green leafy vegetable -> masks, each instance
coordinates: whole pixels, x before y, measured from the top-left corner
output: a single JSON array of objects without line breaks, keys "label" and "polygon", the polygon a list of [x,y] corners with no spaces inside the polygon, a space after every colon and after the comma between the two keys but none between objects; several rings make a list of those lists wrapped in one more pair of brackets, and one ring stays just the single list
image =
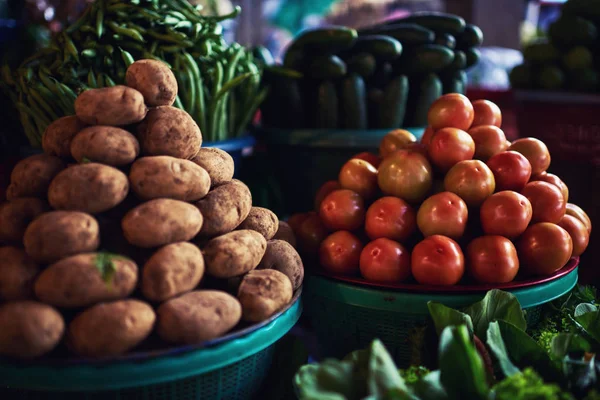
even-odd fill
[{"label": "green leafy vegetable", "polygon": [[[309,364],[300,368],[294,379],[295,386],[298,390],[298,395],[300,399],[311,400],[347,400],[343,392],[335,392],[336,387],[331,388],[327,386],[330,381],[321,382],[318,375],[318,371],[324,367],[325,362],[320,365]],[[347,386],[352,380],[352,365],[348,363],[339,362],[340,376],[347,379]]]},{"label": "green leafy vegetable", "polygon": [[600,343],[600,311],[591,311],[593,312],[588,312],[575,317],[575,319],[581,326],[589,336],[593,338],[596,342]]},{"label": "green leafy vegetable", "polygon": [[407,394],[408,389],[397,368],[394,362],[381,341],[375,339],[371,346],[369,357],[369,376],[367,382],[369,394],[378,397],[384,396],[393,389],[398,392]]},{"label": "green leafy vegetable", "polygon": [[485,338],[488,326],[492,322],[496,320],[502,320],[511,324],[524,331],[527,326],[523,311],[516,297],[511,293],[495,289],[487,292],[485,297],[480,301],[466,308],[464,312],[470,316],[473,322],[475,334],[481,338]]},{"label": "green leafy vegetable", "polygon": [[550,354],[553,359],[558,360],[562,360],[569,352],[582,351],[586,352],[591,350],[591,346],[589,342],[585,340],[582,336],[572,333],[560,333],[554,337],[551,343],[551,350]]},{"label": "green leafy vegetable", "polygon": [[448,326],[461,325],[466,325],[469,331],[470,335],[472,335],[474,330],[472,321],[469,315],[446,306],[440,303],[432,301],[428,301],[427,305],[438,335]]},{"label": "green leafy vegetable", "polygon": [[545,383],[541,377],[531,368],[527,368],[523,371],[513,375],[496,384],[492,389],[495,400],[573,400],[572,396],[562,391],[558,385]]},{"label": "green leafy vegetable", "polygon": [[591,303],[582,303],[578,305],[577,306],[574,311],[574,317],[578,317],[589,312],[591,312],[598,311],[598,307],[595,305]]},{"label": "green leafy vegetable", "polygon": [[446,391],[441,382],[441,374],[439,370],[437,371],[433,371],[425,376],[414,384],[412,387],[415,394],[419,399],[424,400],[444,400],[449,399],[448,393]]},{"label": "green leafy vegetable", "polygon": [[399,372],[401,376],[408,385],[414,384],[421,380],[424,377],[428,375],[431,371],[425,367],[421,366],[414,366],[414,365],[404,370],[400,370]]},{"label": "green leafy vegetable", "polygon": [[497,360],[501,370],[505,376],[511,376],[520,372],[519,368],[514,365],[510,359],[500,330],[499,323],[497,321],[490,323],[488,328],[486,342],[492,352]]}]

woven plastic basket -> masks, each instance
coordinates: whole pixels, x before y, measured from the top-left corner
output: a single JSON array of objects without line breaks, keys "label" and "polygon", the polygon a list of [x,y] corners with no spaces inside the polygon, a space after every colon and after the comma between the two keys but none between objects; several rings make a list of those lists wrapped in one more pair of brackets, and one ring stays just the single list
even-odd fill
[{"label": "woven plastic basket", "polygon": [[276,344],[299,320],[302,310],[299,291],[288,308],[264,323],[206,344],[201,348],[189,346],[147,353],[137,353],[114,360],[67,360],[30,363],[0,360],[0,399],[39,400],[59,399],[64,400],[151,400],[230,399],[249,400],[254,398],[264,382],[272,363]]}]

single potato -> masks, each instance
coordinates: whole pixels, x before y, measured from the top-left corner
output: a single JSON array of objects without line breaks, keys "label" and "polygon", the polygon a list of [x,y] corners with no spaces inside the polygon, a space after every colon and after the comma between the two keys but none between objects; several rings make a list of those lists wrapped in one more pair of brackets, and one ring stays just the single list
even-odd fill
[{"label": "single potato", "polygon": [[213,148],[207,147],[205,148],[200,148],[196,156],[191,160],[206,170],[210,177],[212,186],[218,186],[231,181],[233,178],[235,166],[232,156],[223,150],[218,148]]},{"label": "single potato", "polygon": [[143,95],[146,105],[151,107],[162,106],[172,106],[177,95],[178,89],[177,81],[169,66],[162,62],[150,59],[143,59],[135,62],[128,67],[125,78],[127,86],[131,87],[139,91]]},{"label": "single potato", "polygon": [[0,305],[0,347],[0,355],[24,359],[32,359],[43,355],[54,349],[62,339],[65,329],[65,323],[60,313],[49,305],[33,301],[10,302]]},{"label": "single potato", "polygon": [[37,216],[49,210],[48,204],[43,200],[36,198],[17,198],[12,201],[0,204],[0,242],[11,243],[22,243],[24,234],[27,227]]},{"label": "single potato", "polygon": [[76,211],[51,211],[41,215],[28,226],[23,239],[25,250],[36,262],[44,264],[52,263],[61,259],[75,254],[95,251],[100,246],[100,233],[98,221],[91,215]]},{"label": "single potato", "polygon": [[141,204],[127,213],[122,221],[122,228],[127,241],[133,245],[144,248],[157,247],[172,243],[191,240],[199,233],[203,223],[203,217],[199,210],[191,204],[182,201],[169,199],[155,199]]},{"label": "single potato", "polygon": [[250,230],[239,230],[214,238],[207,243],[203,250],[207,273],[214,277],[221,278],[229,278],[244,274],[258,266],[265,252],[267,244],[266,240],[260,233]]},{"label": "single potato", "polygon": [[200,282],[204,274],[205,269],[203,255],[199,248],[192,244],[187,242],[180,242],[167,245],[159,249],[145,264],[143,269],[141,287],[142,293],[146,299],[155,302],[162,302],[186,292],[193,290]]},{"label": "single potato", "polygon": [[249,322],[260,322],[267,319],[277,312],[283,309],[291,300],[293,296],[293,290],[292,285],[288,277],[284,274],[276,270],[270,269],[254,270],[245,275],[238,289],[238,298],[242,306],[242,320]]},{"label": "single potato", "polygon": [[241,319],[241,307],[239,301],[234,297],[222,291],[208,290],[201,290],[188,293],[165,302],[157,309],[157,332],[162,339],[168,342],[178,344],[197,344],[220,337],[235,327]]},{"label": "single potato", "polygon": [[8,246],[4,247],[0,247],[0,300],[9,301],[33,299],[33,288],[33,283],[40,269],[40,268],[22,249],[15,247]]},{"label": "single potato", "polygon": [[246,229],[253,230],[262,234],[266,240],[271,240],[278,230],[279,221],[276,215],[270,210],[260,207],[252,207],[246,219],[239,225],[237,229]]},{"label": "single potato", "polygon": [[144,120],[138,127],[138,137],[140,141],[141,148],[144,155],[166,155],[184,159],[192,159],[198,152],[202,143],[202,135],[198,126],[191,116],[186,112],[177,108],[168,106],[160,106],[150,110],[147,116]]},{"label": "single potato", "polygon": [[11,174],[11,183],[7,189],[6,196],[8,200],[12,200],[16,198],[27,197],[46,198],[49,186],[51,182],[57,174],[65,168],[65,165],[61,159],[57,157],[45,154],[37,154],[19,161],[15,166]]},{"label": "single potato", "polygon": [[138,345],[148,337],[152,331],[156,320],[156,315],[152,307],[142,301],[131,299],[98,304],[80,313],[68,326],[67,346],[80,356],[97,358],[104,357],[117,356],[125,353]]},{"label": "single potato", "polygon": [[83,92],[76,98],[74,106],[77,117],[86,124],[93,125],[124,126],[140,122],[145,118],[147,111],[143,95],[138,91],[132,88],[125,86],[119,85],[117,86],[94,89],[90,89]]},{"label": "single potato", "polygon": [[151,156],[138,159],[132,166],[129,174],[129,178],[132,191],[140,198],[146,200],[161,198],[168,198],[185,201],[196,201],[206,196],[211,186],[209,174],[201,167],[191,161],[168,156]]},{"label": "single potato", "polygon": [[116,206],[126,198],[129,190],[129,184],[127,176],[118,169],[106,165],[95,163],[87,163],[70,166],[57,175],[50,185],[48,192],[48,199],[51,206],[59,210],[75,210],[94,214],[106,211]]},{"label": "single potato", "polygon": [[201,200],[195,203],[202,213],[204,217],[204,223],[200,235],[204,237],[215,237],[232,231],[240,225],[247,217],[252,207],[252,197],[249,188],[242,182],[234,179],[230,182],[217,187],[213,189]]},{"label": "single potato", "polygon": [[138,156],[140,152],[140,147],[137,138],[126,130],[115,127],[96,125],[84,129],[77,134],[73,139],[71,143],[70,150],[73,158],[80,163],[85,162],[96,162],[117,167],[125,166],[131,164]]},{"label": "single potato", "polygon": [[289,278],[292,284],[293,290],[295,290],[301,286],[304,278],[304,268],[302,260],[300,256],[293,246],[287,242],[282,240],[272,240],[267,243],[266,252],[257,268],[258,269],[273,269],[283,273]]},{"label": "single potato", "polygon": [[100,302],[122,299],[130,295],[135,289],[138,279],[138,268],[135,262],[124,257],[111,255],[107,253],[85,253],[65,258],[51,265],[40,274],[34,286],[36,296],[45,303],[62,308],[76,308],[87,307]]},{"label": "single potato", "polygon": [[42,137],[42,147],[45,153],[51,155],[63,158],[67,158],[71,156],[71,142],[77,133],[84,129],[87,125],[81,121],[74,115],[64,116],[53,122],[47,127]]},{"label": "single potato", "polygon": [[292,229],[289,224],[285,221],[280,220],[278,226],[278,232],[274,235],[273,239],[283,240],[289,243],[295,248],[297,244],[295,235]]}]

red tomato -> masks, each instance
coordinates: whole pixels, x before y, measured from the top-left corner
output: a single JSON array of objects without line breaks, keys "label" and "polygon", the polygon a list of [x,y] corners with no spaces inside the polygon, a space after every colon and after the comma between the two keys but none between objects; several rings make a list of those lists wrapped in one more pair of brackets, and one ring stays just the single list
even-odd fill
[{"label": "red tomato", "polygon": [[329,229],[333,231],[338,230],[356,230],[364,223],[365,212],[364,199],[357,193],[347,189],[342,189],[331,192],[322,202],[320,208],[319,215],[324,225]]},{"label": "red tomato", "polygon": [[359,272],[359,265],[362,248],[362,242],[354,235],[347,231],[339,231],[333,233],[324,239],[319,249],[319,260],[322,267],[330,273],[344,275],[354,274]]},{"label": "red tomato", "polygon": [[429,155],[428,154],[428,150],[427,146],[422,143],[416,142],[412,143],[409,143],[403,146],[402,149],[414,152],[417,152],[425,156]]},{"label": "red tomato", "polygon": [[539,174],[547,170],[551,162],[551,157],[547,147],[541,140],[534,138],[521,138],[512,142],[508,150],[518,152],[522,154],[527,158],[531,165],[532,170],[532,174]]},{"label": "red tomato", "polygon": [[362,197],[367,200],[375,197],[379,189],[377,181],[377,169],[372,165],[366,161],[359,159],[351,159],[344,164],[341,169],[339,175],[339,182],[342,188],[351,190],[357,193]]},{"label": "red tomato", "polygon": [[386,238],[398,241],[403,241],[409,238],[416,229],[416,215],[414,209],[402,199],[395,197],[382,197],[374,202],[366,212],[365,229],[367,236],[372,240],[379,238]]},{"label": "red tomato", "polygon": [[357,159],[361,159],[366,161],[372,165],[377,169],[381,161],[381,158],[375,154],[368,152],[362,152],[358,154],[357,154],[351,158]]},{"label": "red tomato", "polygon": [[513,239],[522,234],[527,228],[532,218],[532,206],[529,200],[525,196],[513,191],[502,191],[492,195],[483,202],[480,209],[480,218],[483,231],[488,235],[498,235]]},{"label": "red tomato", "polygon": [[525,187],[531,176],[531,166],[526,158],[522,154],[512,151],[505,151],[492,156],[487,162],[488,167],[492,170],[495,178],[496,186],[496,191],[511,190],[519,192]]},{"label": "red tomato", "polygon": [[565,215],[558,224],[561,227],[567,231],[572,240],[573,244],[573,251],[572,256],[580,256],[586,249],[589,243],[590,235],[585,224],[575,217],[569,215]]},{"label": "red tomato", "polygon": [[409,143],[412,143],[417,141],[416,137],[410,132],[406,130],[402,129],[397,129],[390,132],[384,136],[380,143],[379,149],[381,157],[385,158],[389,155],[400,149],[405,145]]},{"label": "red tomato", "polygon": [[288,224],[292,229],[295,233],[298,230],[302,222],[312,215],[316,215],[316,212],[308,212],[306,213],[300,213],[294,214],[290,217],[287,219]]},{"label": "red tomato", "polygon": [[428,124],[436,131],[443,128],[451,127],[460,129],[464,131],[469,129],[474,119],[474,111],[473,106],[467,97],[461,94],[455,93],[447,94],[437,99],[431,106],[428,112]]},{"label": "red tomato", "polygon": [[421,138],[420,143],[421,143],[427,147],[428,147],[435,132],[433,128],[431,126],[427,126],[427,127],[424,132],[422,137]]},{"label": "red tomato", "polygon": [[444,180],[444,186],[447,191],[457,194],[469,206],[480,206],[484,200],[493,194],[495,189],[495,179],[493,173],[486,164],[479,160],[466,160],[458,163],[449,170]]},{"label": "red tomato", "polygon": [[468,132],[474,140],[475,146],[475,151],[474,158],[486,161],[493,156],[501,152],[505,151],[508,147],[504,132],[498,127],[491,125],[482,125],[471,128]]},{"label": "red tomato", "polygon": [[334,191],[342,188],[338,181],[331,180],[326,182],[320,187],[315,196],[315,209],[318,213],[321,203],[325,198],[329,194]]},{"label": "red tomato", "polygon": [[568,203],[566,206],[566,214],[573,216],[583,222],[587,229],[590,234],[592,230],[592,225],[591,220],[587,214],[578,206],[572,203]]},{"label": "red tomato", "polygon": [[417,213],[417,224],[422,234],[426,237],[436,235],[443,235],[458,241],[463,235],[466,228],[468,217],[468,209],[466,204],[460,197],[453,193],[449,192],[441,192],[430,197],[423,202]]},{"label": "red tomato", "polygon": [[466,250],[466,263],[471,276],[479,283],[498,284],[511,282],[517,274],[519,269],[519,261],[516,249],[511,241],[504,237],[500,236],[482,236],[471,241]]},{"label": "red tomato", "polygon": [[494,103],[488,100],[475,100],[472,104],[474,111],[474,118],[471,127],[486,125],[491,125],[501,127],[502,120],[502,116],[500,108]]},{"label": "red tomato", "polygon": [[566,213],[566,203],[560,189],[554,185],[543,181],[535,181],[527,184],[521,193],[530,201],[533,211],[532,222],[545,222],[558,223]]},{"label": "red tomato", "polygon": [[465,269],[464,262],[464,256],[460,247],[455,241],[450,238],[439,235],[435,235],[426,238],[415,246],[412,252],[411,261],[411,272],[418,283],[425,285],[454,285],[458,283],[462,277]]},{"label": "red tomato", "polygon": [[364,248],[360,256],[360,270],[363,277],[368,280],[376,282],[384,282],[388,283],[401,282],[407,279],[410,275],[410,252],[401,244],[395,241],[385,238],[379,238],[367,244]]},{"label": "red tomato", "polygon": [[533,174],[529,181],[543,181],[552,184],[556,186],[560,189],[566,202],[568,202],[569,194],[569,190],[566,184],[557,176],[550,173],[544,172],[540,174],[534,175]]},{"label": "red tomato", "polygon": [[530,225],[518,241],[517,248],[520,259],[522,270],[532,275],[542,275],[546,276],[554,273],[565,266],[571,257],[573,249],[573,243],[571,238],[566,230],[555,224],[545,222]]},{"label": "red tomato", "polygon": [[411,203],[417,203],[423,200],[432,187],[432,168],[429,162],[425,156],[419,153],[406,150],[399,150],[394,153],[382,161],[378,173],[378,183],[380,188],[385,194],[401,198]]},{"label": "red tomato", "polygon": [[432,163],[443,171],[447,171],[458,162],[472,159],[475,151],[475,144],[471,136],[465,131],[455,128],[444,128],[435,132],[428,147],[428,153]]},{"label": "red tomato", "polygon": [[294,231],[296,238],[299,252],[304,256],[312,257],[317,255],[321,242],[329,235],[327,230],[316,213],[308,213],[311,214],[307,216]]}]

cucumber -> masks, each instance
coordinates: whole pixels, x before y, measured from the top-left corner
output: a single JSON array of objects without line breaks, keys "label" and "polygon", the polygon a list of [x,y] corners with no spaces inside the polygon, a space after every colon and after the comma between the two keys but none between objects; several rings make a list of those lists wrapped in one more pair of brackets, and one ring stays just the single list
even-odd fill
[{"label": "cucumber", "polygon": [[465,69],[467,66],[467,60],[465,52],[460,50],[455,50],[454,53],[454,58],[452,62],[447,68],[451,70],[458,70]]},{"label": "cucumber", "polygon": [[415,23],[424,27],[432,30],[435,32],[442,32],[449,33],[456,36],[460,34],[464,31],[466,24],[465,20],[458,16],[440,12],[418,12],[406,17],[390,21],[386,24],[393,24],[399,22]]},{"label": "cucumber", "polygon": [[391,61],[401,56],[402,52],[402,44],[397,40],[391,37],[383,35],[369,35],[365,36],[360,36],[356,41],[352,49],[353,52],[366,52],[372,54],[377,59],[385,61]]},{"label": "cucumber", "polygon": [[382,25],[359,30],[359,36],[366,35],[385,35],[393,38],[401,42],[403,46],[412,46],[433,43],[435,36],[433,31],[417,24],[409,23],[398,23],[391,25]]},{"label": "cucumber", "polygon": [[266,66],[273,65],[274,63],[274,59],[271,53],[266,47],[258,45],[253,48],[252,49],[252,53],[254,60],[261,64]]},{"label": "cucumber", "polygon": [[467,77],[467,73],[463,70],[456,70],[446,74],[442,78],[443,94],[455,93],[466,94]]},{"label": "cucumber", "polygon": [[348,72],[353,72],[358,74],[365,78],[372,76],[376,69],[376,60],[372,54],[362,52],[354,55],[345,60]]},{"label": "cucumber", "polygon": [[347,71],[346,64],[338,56],[332,55],[323,55],[315,58],[308,67],[307,71],[307,75],[315,79],[334,79],[343,77]]},{"label": "cucumber", "polygon": [[305,69],[307,61],[303,51],[300,49],[289,47],[286,51],[283,60],[283,66],[287,68],[301,71]]},{"label": "cucumber", "polygon": [[[524,48],[523,52],[523,56],[526,61],[533,64],[548,64],[553,63],[559,60],[560,54],[558,50],[554,45],[550,43],[545,40],[540,40],[531,44]],[[468,60],[468,53],[467,58]]]},{"label": "cucumber", "polygon": [[384,89],[389,83],[392,78],[394,71],[392,65],[387,62],[379,63],[376,68],[375,72],[369,81],[369,86],[377,87]]},{"label": "cucumber", "polygon": [[413,105],[408,109],[412,111],[409,115],[410,117],[409,125],[405,124],[405,126],[420,127],[428,125],[427,115],[432,103],[442,95],[443,90],[442,83],[437,75],[433,73],[431,73],[419,80],[410,81],[410,101]]},{"label": "cucumber", "polygon": [[418,47],[413,50],[406,53],[399,59],[395,63],[395,69],[400,72],[408,75],[423,74],[440,71],[450,65],[454,58],[454,52],[446,47],[436,44],[430,44]]},{"label": "cucumber", "polygon": [[481,53],[479,49],[475,48],[470,48],[465,51],[466,59],[466,68],[469,68],[473,66],[478,63],[481,57]]},{"label": "cucumber", "polygon": [[271,69],[265,69],[266,75],[266,81],[269,86],[269,93],[261,108],[263,121],[266,126],[287,129],[302,127],[305,122],[305,115],[300,86],[300,79],[292,78],[286,75],[279,73],[283,68],[274,73]]},{"label": "cucumber", "polygon": [[452,50],[456,48],[456,40],[454,36],[450,34],[446,33],[438,33],[435,38],[434,43],[437,44],[444,46]]},{"label": "cucumber", "polygon": [[598,31],[595,25],[588,20],[577,16],[565,16],[563,15],[549,26],[548,34],[553,44],[561,48],[566,49],[580,45],[590,45],[594,43],[598,37]]},{"label": "cucumber", "polygon": [[367,129],[366,88],[363,78],[354,73],[342,80],[341,84],[339,101],[340,103],[340,118],[342,127],[346,129]]},{"label": "cucumber", "polygon": [[570,0],[564,3],[561,8],[562,15],[577,16],[583,17],[593,21],[596,23],[600,23],[600,0]]},{"label": "cucumber", "polygon": [[598,89],[599,83],[599,77],[597,72],[592,69],[588,68],[583,69],[569,72],[568,81],[568,87],[573,90],[583,92],[594,92]]},{"label": "cucumber", "polygon": [[477,47],[482,45],[483,41],[483,33],[479,27],[475,25],[471,24],[466,24],[464,31],[457,37],[457,47],[461,49],[466,49],[472,47]]},{"label": "cucumber", "polygon": [[338,100],[336,88],[332,81],[324,81],[319,86],[317,92],[317,97],[315,113],[315,127],[318,129],[334,129],[338,128]]},{"label": "cucumber", "polygon": [[383,104],[384,91],[380,89],[375,87],[368,88],[367,95],[368,121],[368,129],[377,129],[378,123],[378,118],[380,110]]},{"label": "cucumber", "polygon": [[270,79],[273,79],[279,76],[291,78],[296,79],[301,79],[304,75],[300,72],[296,70],[292,69],[279,65],[272,65],[266,67],[263,75],[265,79],[268,83]]},{"label": "cucumber", "polygon": [[377,121],[377,129],[389,129],[400,128],[404,121],[409,88],[408,79],[404,74],[399,76],[395,77],[385,89],[383,95],[382,102],[380,106]]},{"label": "cucumber", "polygon": [[332,26],[325,28],[319,28],[306,30],[300,33],[291,44],[290,48],[306,50],[315,54],[334,54],[352,47],[358,35],[355,29],[339,26]]}]

